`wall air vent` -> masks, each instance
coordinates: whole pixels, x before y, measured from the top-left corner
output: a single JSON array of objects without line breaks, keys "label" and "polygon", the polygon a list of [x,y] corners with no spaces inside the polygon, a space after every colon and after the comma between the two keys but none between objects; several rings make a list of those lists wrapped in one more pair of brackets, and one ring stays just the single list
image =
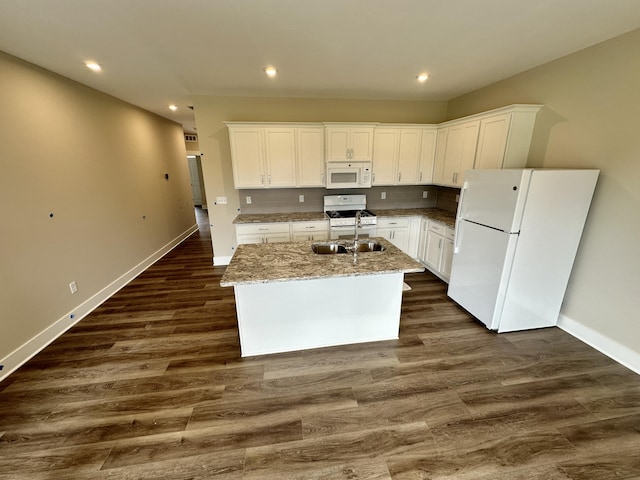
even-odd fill
[{"label": "wall air vent", "polygon": [[185,142],[198,142],[198,138],[197,135],[193,134],[184,134]]}]

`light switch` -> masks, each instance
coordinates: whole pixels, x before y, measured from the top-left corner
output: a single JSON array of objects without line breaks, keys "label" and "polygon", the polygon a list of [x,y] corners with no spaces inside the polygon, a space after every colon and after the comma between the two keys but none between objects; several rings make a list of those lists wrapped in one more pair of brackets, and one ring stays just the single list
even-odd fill
[{"label": "light switch", "polygon": [[251,196],[246,196],[246,204],[251,204],[252,202]]},{"label": "light switch", "polygon": [[423,199],[427,199],[428,197],[428,193],[430,192],[426,191],[423,191],[422,193],[422,197]]},{"label": "light switch", "polygon": [[382,191],[384,192],[381,192],[381,198],[382,200],[386,199],[386,192]]},{"label": "light switch", "polygon": [[305,199],[303,194],[300,194],[299,197],[299,202],[302,203],[303,203]]},{"label": "light switch", "polygon": [[221,197],[216,197],[216,204],[218,205],[222,205],[227,204],[227,197],[225,196]]}]

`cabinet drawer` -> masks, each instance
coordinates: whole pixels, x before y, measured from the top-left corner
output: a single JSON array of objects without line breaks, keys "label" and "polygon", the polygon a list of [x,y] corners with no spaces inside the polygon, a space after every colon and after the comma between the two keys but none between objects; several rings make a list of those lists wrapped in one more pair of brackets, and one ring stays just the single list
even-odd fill
[{"label": "cabinet drawer", "polygon": [[289,233],[290,230],[289,223],[281,222],[276,223],[264,223],[244,224],[236,225],[236,232],[240,235],[276,233]]},{"label": "cabinet drawer", "polygon": [[449,239],[450,240],[454,240],[455,236],[455,231],[453,228],[447,227],[446,226],[445,233],[445,238]]},{"label": "cabinet drawer", "polygon": [[291,226],[292,232],[313,232],[328,231],[328,221],[301,221],[299,222],[292,222]]},{"label": "cabinet drawer", "polygon": [[429,231],[431,231],[440,235],[444,236],[446,227],[442,224],[431,221],[429,223]]},{"label": "cabinet drawer", "polygon": [[377,224],[378,228],[398,228],[409,227],[410,223],[410,217],[378,217]]}]

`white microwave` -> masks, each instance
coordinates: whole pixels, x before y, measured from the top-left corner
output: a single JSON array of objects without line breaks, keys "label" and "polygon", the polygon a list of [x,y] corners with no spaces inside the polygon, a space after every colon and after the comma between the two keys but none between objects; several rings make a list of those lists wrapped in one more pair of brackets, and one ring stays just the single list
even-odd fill
[{"label": "white microwave", "polygon": [[351,188],[370,188],[372,175],[371,173],[372,167],[372,162],[327,162],[327,182],[326,189]]}]

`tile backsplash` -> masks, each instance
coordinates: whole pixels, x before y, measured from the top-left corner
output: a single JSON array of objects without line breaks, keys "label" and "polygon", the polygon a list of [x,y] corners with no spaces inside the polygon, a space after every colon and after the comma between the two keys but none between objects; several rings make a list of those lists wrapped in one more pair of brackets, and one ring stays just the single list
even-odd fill
[{"label": "tile backsplash", "polygon": [[[323,196],[328,195],[335,195],[343,193],[363,193],[367,195],[367,208],[372,210],[398,208],[423,208],[436,207],[455,212],[457,208],[456,196],[460,189],[435,186],[402,186],[374,187],[367,189],[352,189],[338,190],[319,188],[260,189],[247,189],[239,190],[241,213],[276,213],[299,212],[314,212],[323,210]],[[299,201],[300,194],[304,196],[304,202]],[[423,199],[423,192],[427,191],[427,198]],[[251,204],[247,203],[247,197],[251,198]],[[383,192],[386,198],[382,200]]]}]

